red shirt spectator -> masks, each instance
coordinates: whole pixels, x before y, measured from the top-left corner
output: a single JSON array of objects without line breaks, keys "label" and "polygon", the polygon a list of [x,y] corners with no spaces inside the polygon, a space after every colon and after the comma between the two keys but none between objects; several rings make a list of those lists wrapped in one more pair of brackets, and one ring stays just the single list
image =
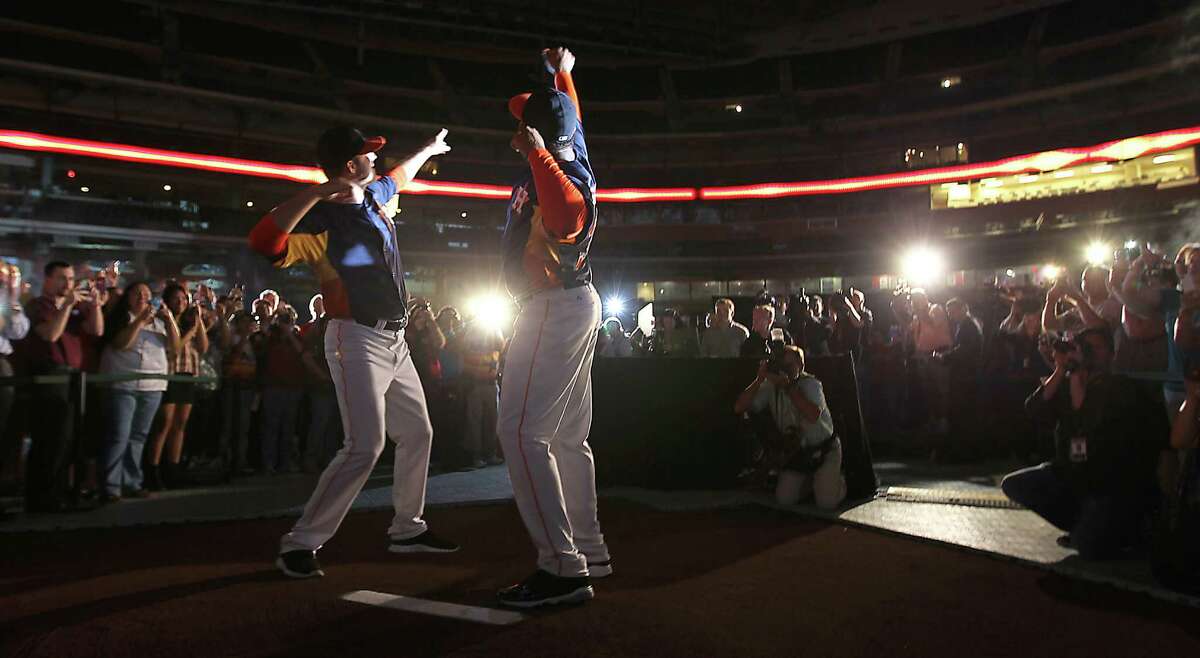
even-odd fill
[{"label": "red shirt spectator", "polygon": [[103,331],[103,318],[94,292],[85,293],[76,289],[74,271],[68,263],[52,262],[46,266],[43,294],[29,303],[27,310],[32,329],[24,346],[27,363],[34,372],[45,372],[67,368],[78,370],[85,366],[84,351],[84,339],[88,336],[100,336]]}]

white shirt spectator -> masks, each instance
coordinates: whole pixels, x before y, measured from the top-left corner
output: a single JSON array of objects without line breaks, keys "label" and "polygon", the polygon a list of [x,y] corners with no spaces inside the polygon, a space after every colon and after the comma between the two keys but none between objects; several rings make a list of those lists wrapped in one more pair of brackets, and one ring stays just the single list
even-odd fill
[{"label": "white shirt spectator", "polygon": [[[167,333],[163,319],[155,317],[152,322],[141,329],[128,349],[119,350],[108,347],[104,349],[101,360],[100,372],[104,374],[168,374]],[[124,382],[113,383],[113,388],[141,391],[166,391],[167,381],[160,379],[143,379]]]},{"label": "white shirt spectator", "polygon": [[702,357],[715,358],[738,358],[743,344],[749,335],[749,329],[734,321],[731,325],[723,327],[715,326],[708,328],[702,336],[700,352]]},{"label": "white shirt spectator", "polygon": [[14,352],[12,342],[25,338],[30,328],[30,320],[18,306],[11,314],[6,317],[4,326],[0,333],[0,356],[11,356]]}]

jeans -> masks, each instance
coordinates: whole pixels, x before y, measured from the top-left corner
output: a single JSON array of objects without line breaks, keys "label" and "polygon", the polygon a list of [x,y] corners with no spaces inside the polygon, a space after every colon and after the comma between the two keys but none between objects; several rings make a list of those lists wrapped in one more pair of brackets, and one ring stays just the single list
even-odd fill
[{"label": "jeans", "polygon": [[309,390],[310,418],[306,451],[306,460],[322,468],[327,465],[337,451],[339,435],[335,422],[338,418],[337,398],[334,390],[326,391]]},{"label": "jeans", "polygon": [[303,390],[269,386],[263,392],[261,415],[261,428],[262,468],[268,471],[286,468],[294,464],[295,441],[297,420]]},{"label": "jeans", "polygon": [[499,391],[496,381],[488,382],[472,382],[467,385],[465,393],[466,411],[466,430],[463,436],[463,446],[466,458],[470,461],[493,457],[500,453],[497,434],[498,399]]},{"label": "jeans", "polygon": [[247,449],[251,424],[252,405],[257,392],[253,384],[232,380],[225,380],[221,390],[223,425],[219,450],[221,456],[235,473],[247,467]]},{"label": "jeans", "polygon": [[1001,483],[1001,488],[1010,499],[1026,507],[1060,529],[1069,532],[1080,557],[1087,559],[1102,559],[1113,556],[1137,541],[1143,517],[1147,509],[1145,499],[1135,494],[1121,494],[1101,493],[1081,496],[1076,492],[1054,472],[1049,462],[1008,474]]},{"label": "jeans", "polygon": [[30,429],[32,444],[28,458],[26,472],[26,508],[34,511],[51,508],[65,502],[68,495],[68,472],[75,444],[75,397],[78,393],[72,385],[41,384],[33,386],[33,408],[30,417]]},{"label": "jeans", "polygon": [[121,494],[123,488],[127,490],[138,490],[142,488],[143,476],[141,465],[143,449],[162,398],[163,391],[144,391],[113,389],[108,392],[108,428],[107,439],[102,453],[106,493],[116,496]]}]

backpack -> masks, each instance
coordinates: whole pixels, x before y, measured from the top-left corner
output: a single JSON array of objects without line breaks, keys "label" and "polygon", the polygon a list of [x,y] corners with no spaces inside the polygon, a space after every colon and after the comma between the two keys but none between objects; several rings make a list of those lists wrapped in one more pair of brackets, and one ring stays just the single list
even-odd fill
[{"label": "backpack", "polygon": [[1174,490],[1167,495],[1155,523],[1151,551],[1151,567],[1156,580],[1169,589],[1193,595],[1200,594],[1200,538],[1200,468],[1198,468],[1197,449],[1186,450],[1186,457]]}]

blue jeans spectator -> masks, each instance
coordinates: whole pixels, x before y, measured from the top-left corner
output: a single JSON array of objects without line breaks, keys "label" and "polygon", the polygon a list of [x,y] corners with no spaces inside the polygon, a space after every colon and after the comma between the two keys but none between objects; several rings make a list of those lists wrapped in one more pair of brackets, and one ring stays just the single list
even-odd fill
[{"label": "blue jeans spectator", "polygon": [[227,379],[223,384],[221,392],[222,402],[223,427],[221,432],[220,451],[232,475],[241,475],[248,468],[247,455],[253,403],[258,391],[253,384]]},{"label": "blue jeans spectator", "polygon": [[264,389],[262,398],[261,417],[261,433],[262,465],[263,471],[269,474],[281,470],[292,472],[299,470],[295,460],[295,443],[297,420],[303,394],[303,390],[269,386]]},{"label": "blue jeans spectator", "polygon": [[163,391],[144,391],[112,389],[108,393],[109,421],[108,439],[104,452],[105,489],[108,495],[119,496],[125,491],[139,491],[143,488],[142,453],[163,395]]},{"label": "blue jeans spectator", "polygon": [[310,418],[305,460],[305,467],[317,470],[323,469],[330,461],[339,448],[340,430],[336,423],[340,423],[337,400],[334,393],[314,390],[309,392],[310,410]]},{"label": "blue jeans spectator", "polygon": [[1001,488],[1010,499],[1026,507],[1056,527],[1069,533],[1072,546],[1078,550],[1080,557],[1087,559],[1102,559],[1114,557],[1137,543],[1142,521],[1147,510],[1145,497],[1133,494],[1100,493],[1082,496],[1055,474],[1051,464],[1048,462],[1011,473],[1002,480]]}]

